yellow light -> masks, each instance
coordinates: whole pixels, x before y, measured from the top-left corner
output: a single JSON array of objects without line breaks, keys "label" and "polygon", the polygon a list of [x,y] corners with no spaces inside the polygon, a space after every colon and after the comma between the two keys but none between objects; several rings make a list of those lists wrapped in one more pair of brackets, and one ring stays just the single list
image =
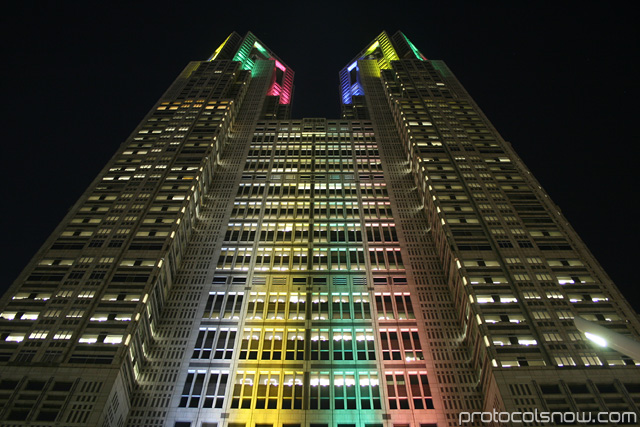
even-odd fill
[{"label": "yellow light", "polygon": [[364,55],[365,56],[366,56],[372,53],[375,49],[379,47],[379,42],[377,41],[371,45]]},{"label": "yellow light", "polygon": [[231,33],[225,40],[216,50],[209,60],[209,61],[213,61],[217,56],[223,48],[231,36]]}]

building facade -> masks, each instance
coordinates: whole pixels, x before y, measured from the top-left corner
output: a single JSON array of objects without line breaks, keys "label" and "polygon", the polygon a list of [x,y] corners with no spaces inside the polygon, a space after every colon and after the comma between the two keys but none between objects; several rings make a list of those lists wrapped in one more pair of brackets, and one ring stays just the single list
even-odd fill
[{"label": "building facade", "polygon": [[382,33],[340,72],[341,119],[290,119],[294,71],[252,34],[231,34],[208,60],[190,63],[105,167],[0,302],[0,423],[7,426],[346,427],[426,427],[459,425],[461,413],[479,411],[638,412],[640,403],[640,361],[587,341],[572,322],[577,315],[637,339],[640,328],[636,314],[511,147],[503,140],[443,62],[428,59],[401,33]]}]

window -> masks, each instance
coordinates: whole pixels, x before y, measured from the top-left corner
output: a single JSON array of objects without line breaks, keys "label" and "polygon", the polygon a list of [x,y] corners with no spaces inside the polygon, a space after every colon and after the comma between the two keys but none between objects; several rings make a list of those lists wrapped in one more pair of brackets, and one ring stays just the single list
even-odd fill
[{"label": "window", "polygon": [[337,329],[311,329],[311,360],[330,360],[330,354],[334,355],[332,360],[375,360],[374,339],[372,329]]},{"label": "window", "polygon": [[355,329],[356,339],[356,360],[376,360],[374,345],[374,338],[372,329]]},{"label": "window", "polygon": [[571,356],[567,355],[558,355],[560,356],[555,356],[554,359],[555,362],[558,367],[569,366],[575,366],[576,364],[574,360]]},{"label": "window", "polygon": [[200,328],[192,356],[193,359],[210,359],[213,354],[213,359],[231,359],[234,349],[234,345],[236,334],[236,328],[210,328],[204,329]]},{"label": "window", "polygon": [[46,339],[47,336],[49,332],[48,330],[35,330],[29,335],[29,339]]},{"label": "window", "polygon": [[353,349],[353,332],[349,329],[332,329],[333,353],[333,360],[354,360]]},{"label": "window", "polygon": [[404,269],[404,266],[401,254],[400,248],[381,248],[380,247],[369,249],[370,262],[372,270],[384,270],[388,269],[391,270]]},{"label": "window", "polygon": [[402,320],[406,320],[415,319],[415,316],[409,293],[375,293],[376,307],[378,314],[378,319],[383,320],[391,320],[395,319]]},{"label": "window", "polygon": [[330,350],[329,329],[311,329],[310,341],[311,339],[310,346],[311,347],[310,356],[311,360],[330,360]]},{"label": "window", "polygon": [[[313,293],[311,299],[312,306],[311,310],[312,320],[328,320],[330,315],[334,319],[371,319],[369,297],[367,293],[356,293],[351,294],[347,293]],[[329,308],[329,299],[332,305]]]},{"label": "window", "polygon": [[261,371],[258,376],[258,380],[256,398],[255,409],[278,409],[278,398],[280,382],[280,372],[276,371]]},{"label": "window", "polygon": [[398,242],[398,238],[396,228],[394,223],[370,223],[366,225],[366,233],[368,242]]},{"label": "window", "polygon": [[[306,298],[305,294],[292,293],[288,294],[284,292],[277,293],[273,292],[269,293],[261,292],[251,292],[249,296],[249,300],[247,308],[247,319],[254,319],[283,320],[304,320],[305,316]],[[264,301],[269,301],[266,305]]]},{"label": "window", "polygon": [[329,386],[330,384],[330,375],[328,371],[320,372],[312,372],[310,374],[309,401],[310,405],[309,406],[310,409],[331,409],[330,400],[331,399]]},{"label": "window", "polygon": [[357,409],[356,401],[355,378],[355,372],[340,372],[338,371],[333,373],[333,380],[334,402],[335,409]]},{"label": "window", "polygon": [[305,329],[287,329],[286,353],[285,358],[287,360],[304,360],[305,342]]},{"label": "window", "polygon": [[252,248],[222,248],[218,259],[217,268],[229,270],[232,269],[245,271],[248,270],[252,255]]},{"label": "window", "polygon": [[368,293],[356,293],[352,293],[353,305],[354,319],[371,319],[370,306],[370,301]]},{"label": "window", "polygon": [[328,293],[312,293],[311,302],[311,316],[312,320],[329,320],[329,307],[328,300],[329,296]]},{"label": "window", "polygon": [[381,405],[379,383],[377,371],[360,371],[358,374],[358,380],[360,399],[360,409],[381,409]]},{"label": "window", "polygon": [[346,293],[340,294],[333,293],[331,299],[332,297],[332,319],[351,319],[351,313],[349,305],[349,294]]},{"label": "window", "polygon": [[[386,372],[387,393],[389,398],[389,405],[390,409],[411,409],[411,403],[414,409],[432,409],[434,408],[427,376],[426,372],[418,372],[405,374],[404,372]],[[407,376],[409,381],[407,386]]]},{"label": "window", "polygon": [[310,409],[331,409],[331,392],[333,392],[334,409],[381,409],[379,385],[377,374],[375,371],[336,371],[331,376],[329,372],[310,372],[310,386],[309,391],[310,395],[309,399]]},{"label": "window", "polygon": [[59,330],[56,334],[55,332],[53,339],[56,340],[65,340],[70,339],[73,333],[74,332],[69,330],[67,331],[63,330]]},{"label": "window", "polygon": [[[282,409],[302,409],[303,372],[286,371],[283,373],[279,371],[238,371],[236,377],[232,399],[231,408],[256,409],[278,409],[278,400],[282,397]],[[282,389],[282,395],[279,394]]]},{"label": "window", "polygon": [[291,293],[289,296],[289,300],[288,315],[288,319],[293,320],[305,320],[306,294]]},{"label": "window", "polygon": [[208,299],[203,316],[203,318],[212,319],[239,319],[244,293],[242,292],[211,292]]},{"label": "window", "polygon": [[380,333],[383,357],[384,360],[402,360],[409,362],[424,359],[417,329],[403,329],[399,331],[396,329],[381,329]]},{"label": "window", "polygon": [[282,409],[302,409],[303,389],[303,381],[304,373],[301,371],[292,372],[286,371],[284,373],[284,378],[282,386]]},{"label": "window", "polygon": [[188,407],[197,408],[199,405],[206,375],[206,371],[194,372],[190,371],[187,376],[183,389],[182,396],[179,407]]},{"label": "window", "polygon": [[239,409],[237,408],[247,409],[251,409],[251,402],[253,395],[255,378],[256,374],[255,371],[243,371],[239,370],[236,375],[234,385],[231,404],[231,409]]},{"label": "window", "polygon": [[[343,409],[380,409],[379,383],[376,372],[366,372],[368,371],[354,372],[350,371],[344,372],[337,371],[333,373],[334,406],[336,410]],[[358,408],[358,403],[360,403],[360,407]]]}]

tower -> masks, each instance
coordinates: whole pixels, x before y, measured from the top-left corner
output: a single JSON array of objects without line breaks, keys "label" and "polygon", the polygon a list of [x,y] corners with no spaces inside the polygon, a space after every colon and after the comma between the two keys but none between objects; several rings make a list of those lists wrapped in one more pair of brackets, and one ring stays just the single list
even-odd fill
[{"label": "tower", "polygon": [[634,359],[588,343],[571,321],[576,315],[636,337],[639,327],[635,314],[510,146],[503,140],[443,62],[429,60],[401,33],[381,33],[339,73],[343,119],[290,119],[294,71],[252,34],[231,34],[208,60],[190,63],[105,167],[2,300],[0,392],[3,424],[138,426],[325,426],[458,426],[460,411],[638,411],[640,379]]}]

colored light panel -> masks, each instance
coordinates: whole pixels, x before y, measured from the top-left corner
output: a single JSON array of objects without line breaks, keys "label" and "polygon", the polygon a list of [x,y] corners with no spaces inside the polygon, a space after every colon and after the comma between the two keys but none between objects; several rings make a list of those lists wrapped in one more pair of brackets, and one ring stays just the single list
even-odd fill
[{"label": "colored light panel", "polygon": [[[257,70],[255,66],[255,61],[249,57],[251,52],[254,48],[265,57],[274,61],[274,67],[280,70],[284,73],[284,80],[281,85],[274,81],[266,94],[272,96],[280,96],[279,104],[288,104],[291,98],[292,84],[292,80],[291,71],[283,64],[272,56],[268,50],[260,43],[252,38],[248,38],[240,47],[234,56],[233,60],[241,63],[241,69],[246,70],[251,70],[253,77],[258,77]],[[222,45],[219,49],[221,51]]]},{"label": "colored light panel", "polygon": [[341,72],[341,95],[343,104],[351,104],[353,96],[363,95],[364,91],[361,85],[357,82],[351,85],[349,74],[357,65],[357,60],[364,59],[379,49],[383,56],[374,59],[378,64],[378,73],[380,69],[391,69],[391,61],[399,60],[399,57],[385,33],[381,33],[375,40],[364,52],[362,55]]},{"label": "colored light panel", "polygon": [[280,85],[276,82],[274,82],[267,94],[267,95],[272,96],[277,96],[281,94],[282,89]]},{"label": "colored light panel", "polygon": [[379,46],[379,41],[376,40],[367,50],[363,56],[365,57],[369,55],[375,51]]},{"label": "colored light panel", "polygon": [[405,40],[413,52],[415,56],[419,59],[424,61],[426,59],[413,44],[404,34],[402,34]]},{"label": "colored light panel", "polygon": [[275,66],[284,72],[286,69],[286,67],[277,60],[275,60]]},{"label": "colored light panel", "polygon": [[230,34],[221,45],[215,50],[213,54],[208,60],[208,61],[212,61],[215,60],[218,55],[224,47],[230,38],[231,36]]},{"label": "colored light panel", "polygon": [[271,57],[271,56],[267,50],[259,43],[256,41],[253,46],[254,47],[265,56],[267,57]]}]

